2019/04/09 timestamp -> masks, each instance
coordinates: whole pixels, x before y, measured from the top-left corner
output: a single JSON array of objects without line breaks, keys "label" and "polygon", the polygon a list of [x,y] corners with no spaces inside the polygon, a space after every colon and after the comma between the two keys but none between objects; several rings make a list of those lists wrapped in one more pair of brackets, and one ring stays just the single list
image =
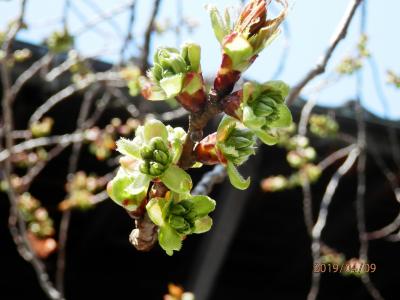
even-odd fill
[{"label": "2019/04/09 timestamp", "polygon": [[372,263],[371,264],[367,263],[353,264],[331,264],[319,263],[315,263],[313,267],[313,272],[318,273],[368,273],[372,273],[376,271],[376,264]]}]

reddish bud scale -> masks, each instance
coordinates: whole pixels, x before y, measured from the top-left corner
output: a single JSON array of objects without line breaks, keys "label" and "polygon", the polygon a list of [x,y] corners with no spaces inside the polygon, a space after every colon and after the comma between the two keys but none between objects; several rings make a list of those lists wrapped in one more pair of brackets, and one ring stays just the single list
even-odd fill
[{"label": "reddish bud scale", "polygon": [[[137,207],[137,209],[133,211],[127,211],[130,217],[134,219],[138,219],[142,217],[145,214],[146,210],[146,206],[148,202],[148,199],[146,198],[142,200],[139,207]],[[123,201],[129,201],[131,200],[127,199]]]},{"label": "reddish bud scale", "polygon": [[250,28],[249,33],[249,37],[250,37],[258,33],[261,28],[265,27],[267,23],[266,19],[267,15],[267,6],[270,4],[271,0],[256,0],[254,1],[250,1],[244,8],[241,14],[240,13],[238,24],[236,30],[242,33],[246,30],[244,29]]},{"label": "reddish bud scale", "polygon": [[141,92],[142,96],[146,99],[149,99],[151,96],[151,86],[150,84],[146,84],[142,87]]},{"label": "reddish bud scale", "polygon": [[204,138],[201,142],[197,144],[195,148],[196,158],[197,161],[207,165],[211,165],[220,164],[218,163],[226,164],[227,162],[226,158],[223,155],[218,149],[216,146],[217,138],[217,133],[213,133]]},{"label": "reddish bud scale", "polygon": [[214,89],[217,93],[218,95],[223,96],[229,94],[233,89],[236,83],[239,79],[241,74],[241,72],[233,70],[232,69],[232,61],[230,57],[226,54],[223,54],[223,57],[221,65],[214,82]]},{"label": "reddish bud scale", "polygon": [[239,120],[241,120],[241,115],[239,114],[239,110],[242,99],[243,92],[244,91],[240,90],[238,91],[233,93],[223,98],[222,103],[223,111],[227,114]]},{"label": "reddish bud scale", "polygon": [[55,251],[57,247],[57,243],[53,238],[47,237],[49,238],[40,239],[30,232],[27,232],[27,237],[30,243],[33,250],[37,256],[43,259],[47,258],[47,257]]},{"label": "reddish bud scale", "polygon": [[[221,65],[219,69],[216,77],[214,81],[214,89],[218,95],[222,97],[231,93],[236,83],[239,79],[241,75],[241,72],[232,69],[232,60],[228,55],[224,53]],[[256,59],[259,55],[255,55],[248,60],[248,66],[250,66]],[[227,42],[232,37],[234,37],[235,32],[231,37],[227,38]]]},{"label": "reddish bud scale", "polygon": [[[176,98],[177,101],[188,111],[196,113],[202,110],[206,102],[207,98],[206,94],[204,90],[204,83],[202,75],[200,74],[201,79],[203,84],[201,88],[194,93],[192,94],[187,93],[189,92],[183,92],[179,94]],[[190,84],[192,80],[194,80],[198,78],[198,74],[193,72],[188,72],[190,73],[187,73],[184,80],[183,87],[184,88]]]}]

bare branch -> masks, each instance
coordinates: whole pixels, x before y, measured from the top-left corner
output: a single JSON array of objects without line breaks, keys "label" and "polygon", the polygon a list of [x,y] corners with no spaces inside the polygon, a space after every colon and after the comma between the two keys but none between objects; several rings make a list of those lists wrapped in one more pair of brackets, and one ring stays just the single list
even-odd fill
[{"label": "bare branch", "polygon": [[49,53],[45,55],[40,59],[35,62],[26,70],[18,77],[16,81],[12,87],[12,94],[16,96],[24,85],[38,73],[43,67],[48,65],[50,63],[54,56]]},{"label": "bare branch", "polygon": [[115,8],[111,10],[100,15],[97,15],[96,17],[85,24],[72,35],[77,36],[78,36],[89,30],[105,20],[109,20],[109,19],[114,17],[119,14],[124,12],[127,8],[131,6],[136,0],[130,0]]},{"label": "bare branch", "polygon": [[[63,212],[61,219],[60,227],[59,231],[58,248],[58,252],[56,274],[56,286],[60,293],[64,295],[64,280],[66,257],[66,246],[71,215],[71,211],[68,210]],[[79,114],[77,121],[77,130],[81,131],[87,128],[82,127],[85,126],[85,121],[89,113],[90,108],[96,95],[100,88],[100,86],[96,84],[95,86],[86,93],[82,102]],[[82,141],[78,141],[73,143],[72,153],[71,153],[69,161],[68,176],[71,176],[77,171],[78,163],[82,146]]]},{"label": "bare branch", "polygon": [[120,58],[119,65],[122,65],[124,61],[124,57],[127,47],[128,49],[129,44],[132,40],[132,33],[134,22],[136,1],[133,1],[129,8],[130,13],[128,23],[127,32],[124,40],[120,49]]},{"label": "bare branch", "polygon": [[330,44],[326,51],[318,61],[315,67],[308,72],[302,80],[293,87],[286,101],[287,105],[291,105],[298,97],[305,86],[312,80],[317,76],[323,73],[333,53],[340,41],[346,37],[349,26],[357,8],[363,0],[352,0],[349,5],[345,13],[343,18],[338,27],[337,32],[333,36],[331,40]]},{"label": "bare branch", "polygon": [[74,83],[66,87],[49,98],[40,106],[38,108],[32,115],[29,121],[30,125],[31,124],[39,120],[50,110],[57,104],[71,96],[77,92],[85,89],[94,83],[99,82],[97,83],[104,82],[113,81],[120,82],[121,79],[118,73],[112,72],[103,72],[101,73],[89,74],[83,79],[78,82],[80,83]]},{"label": "bare branch", "polygon": [[223,182],[227,175],[225,166],[220,165],[216,165],[212,170],[204,174],[202,178],[195,187],[192,192],[193,195],[209,195],[211,192],[215,184],[217,184]]},{"label": "bare branch", "polygon": [[145,38],[142,53],[141,64],[142,62],[141,69],[142,73],[145,73],[149,66],[148,62],[148,58],[150,50],[150,45],[151,41],[152,33],[154,29],[154,23],[158,13],[161,2],[161,0],[154,0],[154,4],[152,13],[151,14],[150,19],[145,32]]},{"label": "bare branch", "polygon": [[314,223],[313,217],[312,196],[310,185],[308,178],[305,175],[302,179],[302,183],[303,201],[303,214],[304,220],[307,230],[307,232],[311,235]]},{"label": "bare branch", "polygon": [[79,141],[84,140],[85,136],[83,132],[76,132],[74,133],[57,136],[45,137],[27,140],[19,144],[14,145],[10,150],[6,149],[0,152],[0,162],[2,162],[10,157],[10,153],[20,153],[24,151],[29,150],[40,147],[53,145],[58,144],[67,145]]},{"label": "bare branch", "polygon": [[344,148],[338,150],[331,154],[319,163],[318,166],[321,170],[322,171],[337,161],[349,155],[350,152],[354,150],[357,146],[356,144],[352,144]]},{"label": "bare branch", "polygon": [[[360,152],[358,148],[354,148],[350,153],[345,161],[332,177],[327,187],[321,203],[317,221],[312,231],[312,248],[313,264],[321,263],[320,251],[321,247],[321,233],[325,226],[327,218],[328,212],[329,207],[338,185],[340,180],[344,174],[346,174],[353,165],[358,156]],[[319,287],[319,283],[321,274],[318,272],[313,272],[312,281],[312,286],[307,298],[308,300],[312,300],[316,299],[318,293]]]}]

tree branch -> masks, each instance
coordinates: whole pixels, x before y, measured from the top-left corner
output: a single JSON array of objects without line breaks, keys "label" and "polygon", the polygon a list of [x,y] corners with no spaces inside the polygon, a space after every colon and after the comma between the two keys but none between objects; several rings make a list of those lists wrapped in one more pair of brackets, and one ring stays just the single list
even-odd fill
[{"label": "tree branch", "polygon": [[150,19],[145,32],[145,36],[142,55],[141,60],[142,66],[141,64],[141,69],[142,73],[145,73],[149,67],[148,60],[148,55],[149,57],[151,39],[153,30],[154,30],[154,23],[158,13],[161,2],[161,0],[154,0],[154,4]]},{"label": "tree branch", "polygon": [[337,31],[332,38],[329,46],[326,50],[313,69],[310,70],[301,81],[296,84],[292,89],[286,101],[287,105],[291,105],[298,97],[305,86],[312,80],[317,76],[321,74],[325,71],[327,65],[333,53],[340,41],[346,37],[348,29],[352,19],[354,16],[357,8],[363,0],[352,0],[349,5],[337,29]]}]

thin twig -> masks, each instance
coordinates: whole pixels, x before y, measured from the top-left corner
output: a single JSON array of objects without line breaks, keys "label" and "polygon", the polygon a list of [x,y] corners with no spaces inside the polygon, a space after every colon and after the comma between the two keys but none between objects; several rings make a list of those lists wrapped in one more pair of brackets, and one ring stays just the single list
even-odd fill
[{"label": "thin twig", "polygon": [[[390,170],[385,162],[382,158],[377,152],[376,148],[372,146],[372,150],[371,152],[373,157],[385,176],[389,183],[395,196],[397,202],[400,203],[400,187],[397,181],[396,175]],[[400,225],[400,211],[395,219],[389,224],[377,230],[367,233],[367,238],[370,240],[385,238],[395,231],[399,229]]]},{"label": "thin twig", "polygon": [[132,40],[132,33],[134,22],[135,17],[135,13],[136,1],[135,1],[130,5],[129,10],[130,12],[129,17],[127,30],[125,38],[120,49],[120,58],[119,65],[122,65],[124,62],[124,56],[129,44]]},{"label": "thin twig", "polygon": [[16,96],[24,85],[38,73],[43,67],[48,65],[54,57],[53,54],[48,53],[34,63],[19,76],[12,87],[12,93]]},{"label": "thin twig", "polygon": [[153,30],[154,32],[154,23],[158,13],[161,2],[161,0],[154,0],[153,10],[152,11],[148,24],[146,28],[144,42],[142,53],[141,62],[141,69],[142,73],[145,73],[149,66],[148,61],[149,54],[150,50],[150,46],[152,35]]},{"label": "thin twig", "polygon": [[28,190],[32,182],[41,172],[47,165],[51,160],[55,158],[62,153],[62,151],[68,146],[64,144],[61,144],[56,146],[47,153],[46,158],[46,159],[37,163],[31,168],[28,171],[22,178],[22,183],[24,190]]},{"label": "thin twig", "polygon": [[[32,265],[36,273],[40,285],[43,290],[50,299],[61,299],[60,295],[53,286],[46,271],[46,268],[39,258],[35,255],[31,245],[27,237],[27,228],[20,211],[18,208],[18,201],[16,192],[13,187],[11,180],[12,169],[11,155],[7,155],[4,164],[4,172],[8,186],[7,192],[10,202],[10,216],[15,216],[18,227],[12,225],[10,228],[11,233],[18,246],[22,243],[25,251],[24,256]],[[2,152],[6,151],[10,154],[13,154],[14,143],[12,135],[13,125],[12,103],[15,96],[12,91],[11,76],[7,60],[10,54],[16,35],[23,25],[26,5],[27,0],[22,0],[20,6],[20,11],[16,22],[12,27],[7,35],[2,48],[6,55],[6,59],[1,61],[1,76],[3,93],[2,102],[3,118],[4,122],[5,148]],[[14,238],[18,235],[19,241]],[[13,224],[12,219],[9,224]]]},{"label": "thin twig", "polygon": [[[389,120],[390,105],[382,86],[382,82],[379,73],[379,69],[377,66],[375,59],[369,55],[368,60],[371,71],[372,76],[375,90],[379,100],[380,100],[384,113],[384,117]],[[388,125],[387,128],[389,138],[391,146],[392,154],[397,167],[400,171],[400,147],[398,139],[395,128],[391,125]]]},{"label": "thin twig", "polygon": [[356,144],[352,144],[350,145],[345,147],[338,150],[334,152],[318,163],[318,167],[319,167],[321,171],[323,171],[328,167],[337,161],[349,155],[350,152],[358,146]]},{"label": "thin twig", "polygon": [[[366,125],[364,117],[364,111],[362,107],[362,103],[363,95],[362,91],[363,87],[363,70],[361,69],[356,72],[356,84],[357,100],[355,105],[355,109],[358,133],[357,138],[357,144],[360,151],[360,155],[357,166],[357,187],[356,208],[357,226],[360,244],[359,253],[359,259],[365,262],[368,262],[368,254],[369,244],[366,230],[365,207],[364,203],[366,190],[366,168],[367,154],[366,150],[367,146],[366,129]],[[379,291],[372,282],[368,272],[366,272],[361,274],[361,280],[372,298],[376,300],[382,300],[383,298]],[[366,26],[366,0],[362,4],[362,11],[360,21],[361,36],[365,34]]]},{"label": "thin twig", "polygon": [[[98,16],[103,16],[106,14],[105,13],[102,9],[102,8],[97,5],[96,1],[86,0],[80,2],[83,2],[88,7],[94,11]],[[117,22],[111,17],[112,18],[106,18],[104,19],[114,30],[117,35],[119,35],[123,32],[122,31]],[[137,1],[133,1],[132,3],[136,2]],[[131,3],[129,6],[132,5]],[[115,15],[117,14],[116,12]]]},{"label": "thin twig", "polygon": [[29,121],[30,124],[40,120],[41,118],[57,104],[71,96],[77,92],[85,89],[94,83],[106,82],[113,81],[120,82],[121,79],[118,73],[110,72],[98,72],[100,73],[91,74],[87,75],[84,79],[80,80],[79,83],[74,83],[66,87],[49,98],[40,106],[36,110],[32,115]]},{"label": "thin twig", "polygon": [[[60,293],[64,295],[64,279],[66,259],[66,245],[68,236],[68,232],[71,216],[71,212],[72,211],[68,210],[63,212],[60,225],[58,243],[58,252],[56,274],[56,286]],[[84,126],[92,104],[95,97],[100,88],[100,85],[96,85],[86,93],[82,102],[79,114],[77,121],[77,126],[76,130],[81,131],[85,130]],[[69,161],[68,176],[72,176],[77,170],[80,153],[82,146],[82,141],[78,141],[73,143],[73,148],[70,157]]]},{"label": "thin twig", "polygon": [[90,20],[86,23],[73,34],[76,37],[80,35],[94,27],[100,23],[104,21],[114,17],[119,14],[125,12],[127,8],[131,6],[136,0],[130,0],[115,8],[111,10],[100,15],[97,15],[94,19]]},{"label": "thin twig", "polygon": [[310,185],[310,183],[306,175],[302,179],[302,186],[301,184],[303,195],[303,213],[304,221],[306,226],[307,232],[311,235],[314,223],[313,214],[312,199],[312,195]]},{"label": "thin twig", "polygon": [[2,162],[10,157],[10,153],[19,153],[36,148],[40,147],[53,145],[58,144],[68,145],[74,142],[82,140],[85,138],[85,134],[82,132],[74,132],[74,133],[57,136],[44,137],[32,139],[23,142],[12,146],[11,150],[5,149],[0,152],[0,162]]},{"label": "thin twig", "polygon": [[215,184],[221,183],[226,178],[227,172],[226,174],[226,169],[224,166],[220,165],[216,165],[212,170],[204,174],[202,178],[195,187],[192,192],[193,195],[209,195],[213,188]]},{"label": "thin twig", "polygon": [[[343,175],[347,173],[353,165],[359,154],[359,148],[354,148],[349,154],[345,161],[332,177],[327,187],[321,203],[317,221],[312,231],[312,248],[313,266],[321,262],[320,250],[321,248],[321,234],[326,224],[329,207],[331,203],[333,197],[338,186],[339,182]],[[313,272],[312,277],[312,285],[309,293],[307,299],[312,300],[316,299],[318,293],[319,287],[320,278],[321,274],[318,272]]]},{"label": "thin twig", "polygon": [[305,86],[313,79],[324,72],[327,65],[333,53],[340,41],[346,37],[349,26],[357,8],[362,1],[363,0],[352,0],[349,5],[345,13],[343,18],[338,27],[337,31],[332,38],[329,46],[325,52],[322,56],[318,61],[314,68],[309,71],[302,80],[293,87],[286,101],[287,104],[290,105],[296,100]]}]

